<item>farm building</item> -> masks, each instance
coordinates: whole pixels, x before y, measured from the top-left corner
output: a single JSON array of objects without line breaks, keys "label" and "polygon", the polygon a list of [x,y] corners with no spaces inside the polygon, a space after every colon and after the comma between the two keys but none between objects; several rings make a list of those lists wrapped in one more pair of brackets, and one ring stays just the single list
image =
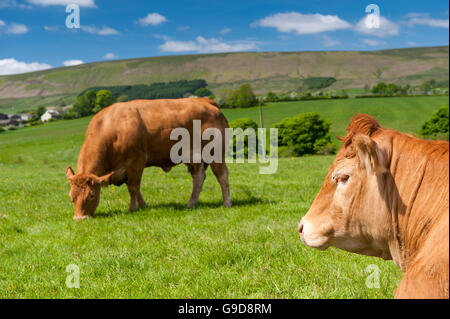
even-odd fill
[{"label": "farm building", "polygon": [[61,117],[60,113],[55,110],[47,110],[41,117],[41,121],[43,122],[47,122],[52,119],[60,119]]},{"label": "farm building", "polygon": [[10,126],[15,126],[17,127],[21,125],[21,122],[18,120],[13,118],[9,118],[7,119],[1,119],[0,122],[0,126],[5,126],[3,127]]},{"label": "farm building", "polygon": [[20,117],[21,117],[21,121],[25,122],[30,120],[34,118],[35,116],[35,115],[28,113],[24,113],[26,114],[21,114]]}]

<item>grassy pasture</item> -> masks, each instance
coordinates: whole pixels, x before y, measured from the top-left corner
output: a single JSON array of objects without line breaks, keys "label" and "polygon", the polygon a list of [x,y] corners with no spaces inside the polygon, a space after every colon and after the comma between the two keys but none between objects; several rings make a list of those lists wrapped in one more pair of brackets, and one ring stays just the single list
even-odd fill
[{"label": "grassy pasture", "polygon": [[[146,169],[141,190],[150,208],[131,213],[127,212],[129,197],[126,187],[103,189],[101,201],[94,219],[77,223],[72,221],[73,209],[68,195],[69,185],[64,175],[66,165],[75,165],[89,118],[79,120],[54,122],[43,126],[0,134],[0,298],[391,298],[402,274],[393,263],[374,258],[361,256],[331,248],[324,252],[311,249],[301,244],[297,231],[298,222],[308,209],[323,181],[333,156],[318,156],[280,159],[278,172],[274,175],[259,175],[258,164],[233,164],[229,166],[233,208],[222,208],[220,188],[210,170],[197,209],[185,209],[191,190],[191,180],[184,167],[179,166],[167,175],[157,168]],[[285,117],[308,111],[317,111],[332,122],[332,135],[342,135],[353,113],[368,113],[376,116],[384,126],[415,133],[437,107],[448,102],[448,97],[401,98],[281,103],[264,106],[265,124],[269,126]],[[76,264],[81,268],[80,289],[68,289],[65,284],[68,264]],[[373,263],[380,268],[380,289],[367,289],[365,282],[368,274],[364,270]],[[242,117],[258,118],[257,109],[224,110],[229,121]]]}]

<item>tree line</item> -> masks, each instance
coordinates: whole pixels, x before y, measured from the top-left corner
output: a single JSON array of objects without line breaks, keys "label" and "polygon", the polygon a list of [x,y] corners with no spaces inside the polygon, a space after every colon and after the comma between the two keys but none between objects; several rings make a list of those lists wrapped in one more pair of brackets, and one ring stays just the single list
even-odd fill
[{"label": "tree line", "polygon": [[178,98],[182,98],[188,95],[193,95],[197,90],[206,88],[208,84],[204,79],[197,79],[195,80],[183,80],[164,83],[153,83],[149,85],[135,85],[91,87],[81,92],[79,96],[83,95],[88,91],[92,91],[97,92],[101,90],[109,90],[118,101],[126,101],[138,99],[158,99],[169,98],[173,99]]},{"label": "tree line", "polygon": [[204,80],[200,79],[198,80],[186,80],[164,83],[154,83],[150,85],[138,85],[93,87],[85,90],[79,95],[73,105],[71,112],[63,115],[63,118],[67,119],[86,116],[94,114],[111,105],[116,102],[124,102],[137,99],[169,99],[182,98],[189,95],[204,96],[209,96],[213,94],[205,87],[209,84]]}]

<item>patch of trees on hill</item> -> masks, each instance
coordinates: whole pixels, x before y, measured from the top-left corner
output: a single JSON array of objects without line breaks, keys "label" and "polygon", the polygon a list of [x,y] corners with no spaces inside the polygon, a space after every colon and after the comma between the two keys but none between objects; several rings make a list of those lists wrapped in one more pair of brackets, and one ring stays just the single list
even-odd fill
[{"label": "patch of trees on hill", "polygon": [[336,79],[332,77],[311,77],[304,80],[302,90],[316,90],[325,88],[330,86],[337,81],[336,80]]},{"label": "patch of trees on hill", "polygon": [[[206,88],[208,84],[205,80],[201,79],[195,80],[183,80],[165,83],[155,83],[148,85],[137,85],[115,86],[92,87],[81,92],[79,96],[83,96],[88,91],[97,92],[101,90],[107,90],[111,92],[117,101],[125,101],[137,99],[153,99],[176,98],[182,98],[188,95],[193,94],[200,89]],[[206,90],[202,90],[203,94],[205,94]]]}]

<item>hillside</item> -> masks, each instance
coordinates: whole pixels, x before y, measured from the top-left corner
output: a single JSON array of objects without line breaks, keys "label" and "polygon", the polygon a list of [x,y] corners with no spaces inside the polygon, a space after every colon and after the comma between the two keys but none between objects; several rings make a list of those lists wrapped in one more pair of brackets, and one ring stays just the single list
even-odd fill
[{"label": "hillside", "polygon": [[330,87],[336,89],[360,88],[373,84],[380,80],[401,84],[408,83],[413,85],[429,79],[442,80],[448,79],[449,69],[449,61],[448,46],[372,51],[262,52],[231,53],[157,57],[92,63],[70,67],[58,68],[31,73],[7,76],[0,76],[0,107],[10,107],[15,104],[24,106],[39,103],[52,103],[65,98],[70,100],[75,95],[88,87],[133,84],[147,84],[185,79],[205,79],[209,84],[210,89],[216,92],[223,88],[235,86],[241,83],[251,83],[257,92],[292,90],[298,88],[304,79],[311,77],[333,77],[338,80]]}]

